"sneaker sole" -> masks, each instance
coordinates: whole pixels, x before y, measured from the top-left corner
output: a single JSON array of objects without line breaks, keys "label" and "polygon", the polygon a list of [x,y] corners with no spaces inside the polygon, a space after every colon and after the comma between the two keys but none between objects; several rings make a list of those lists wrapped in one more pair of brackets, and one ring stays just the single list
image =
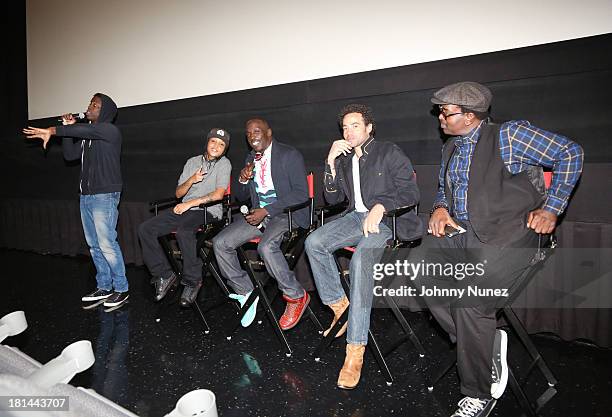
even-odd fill
[{"label": "sneaker sole", "polygon": [[116,306],[107,308],[104,309],[105,312],[109,313],[119,309],[125,305],[128,304],[127,300],[122,303]]},{"label": "sneaker sole", "polygon": [[82,305],[82,309],[85,310],[89,310],[99,306],[103,304],[104,303],[104,299],[102,299],[91,303]]},{"label": "sneaker sole", "polygon": [[507,386],[508,376],[507,353],[507,333],[503,330],[499,330],[501,338],[501,347],[500,352],[501,370],[500,381],[494,392],[492,389],[491,396],[495,399],[499,399],[503,394]]},{"label": "sneaker sole", "polygon": [[84,302],[91,302],[95,301],[104,300],[111,296],[112,294],[112,293],[105,296],[91,297],[82,297],[81,301]]},{"label": "sneaker sole", "polygon": [[119,302],[107,303],[105,301],[104,306],[105,307],[115,307],[120,305],[124,303],[128,300],[129,296],[129,294],[125,299]]}]

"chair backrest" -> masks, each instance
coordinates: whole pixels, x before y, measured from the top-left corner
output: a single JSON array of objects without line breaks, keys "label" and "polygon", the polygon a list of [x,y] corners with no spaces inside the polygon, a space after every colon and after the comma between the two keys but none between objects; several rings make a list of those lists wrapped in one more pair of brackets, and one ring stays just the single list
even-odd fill
[{"label": "chair backrest", "polygon": [[548,190],[549,190],[552,182],[552,172],[550,171],[545,171],[543,173],[545,185],[545,189]]},{"label": "chair backrest", "polygon": [[314,198],[314,175],[312,171],[311,170],[307,176],[309,198],[312,199]]},{"label": "chair backrest", "polygon": [[231,205],[231,178],[230,176],[230,180],[225,192],[223,202],[225,206],[226,210],[226,224],[232,223],[231,222],[232,218]]},{"label": "chair backrest", "polygon": [[[226,216],[229,218],[225,220],[228,225],[230,221],[231,223],[231,210],[230,206],[231,196],[231,177],[228,185],[224,193],[224,195],[221,202],[225,206],[227,211]],[[205,206],[204,209],[204,223],[202,224],[208,224],[207,212],[207,208]]]},{"label": "chair backrest", "polygon": [[314,208],[314,174],[311,170],[307,175],[308,193],[310,201],[310,213],[309,218],[311,228],[314,224],[315,211]]}]

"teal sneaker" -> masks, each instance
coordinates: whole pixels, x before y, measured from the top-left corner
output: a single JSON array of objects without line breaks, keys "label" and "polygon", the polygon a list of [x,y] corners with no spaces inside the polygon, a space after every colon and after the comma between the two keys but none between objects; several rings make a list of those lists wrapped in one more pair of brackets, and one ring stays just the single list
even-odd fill
[{"label": "teal sneaker", "polygon": [[[256,315],[257,305],[259,298],[260,297],[256,297],[254,301],[244,315],[241,320],[241,324],[243,327],[247,327],[251,325],[254,320]],[[241,307],[245,304],[251,293],[250,292],[244,295],[230,293],[229,296],[231,298],[238,301],[240,303]]]}]

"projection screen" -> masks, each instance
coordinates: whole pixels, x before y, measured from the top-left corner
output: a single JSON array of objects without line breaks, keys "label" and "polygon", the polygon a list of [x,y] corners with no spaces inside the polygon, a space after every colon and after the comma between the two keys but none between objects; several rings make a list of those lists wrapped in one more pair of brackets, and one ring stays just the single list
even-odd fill
[{"label": "projection screen", "polygon": [[405,65],[553,42],[612,32],[612,3],[608,0],[538,0],[441,2],[402,0],[324,0],[301,2],[286,0],[228,0],[223,2],[207,0],[101,0],[93,2],[70,0],[27,0],[27,37],[29,118],[34,119],[83,110],[91,95],[98,91],[112,95],[121,107],[234,91]]}]

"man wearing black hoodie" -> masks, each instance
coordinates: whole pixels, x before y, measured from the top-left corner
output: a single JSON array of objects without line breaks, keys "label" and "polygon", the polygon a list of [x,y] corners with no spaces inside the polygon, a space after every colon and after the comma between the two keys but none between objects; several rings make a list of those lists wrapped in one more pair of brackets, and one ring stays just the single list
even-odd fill
[{"label": "man wearing black hoodie", "polygon": [[116,228],[118,216],[118,208],[122,187],[120,160],[122,137],[121,132],[113,123],[117,113],[117,106],[111,98],[98,92],[92,98],[85,114],[89,124],[75,124],[76,120],[71,113],[62,116],[63,126],[51,127],[45,129],[29,127],[23,130],[29,139],[37,138],[42,139],[44,149],[52,135],[61,136],[64,159],[69,160],[81,159],[80,187],[80,210],[84,232],[96,270],[97,290],[82,297],[82,302],[94,302],[104,300],[104,307],[118,307],[128,299],[128,285],[122,253],[117,240]]}]

